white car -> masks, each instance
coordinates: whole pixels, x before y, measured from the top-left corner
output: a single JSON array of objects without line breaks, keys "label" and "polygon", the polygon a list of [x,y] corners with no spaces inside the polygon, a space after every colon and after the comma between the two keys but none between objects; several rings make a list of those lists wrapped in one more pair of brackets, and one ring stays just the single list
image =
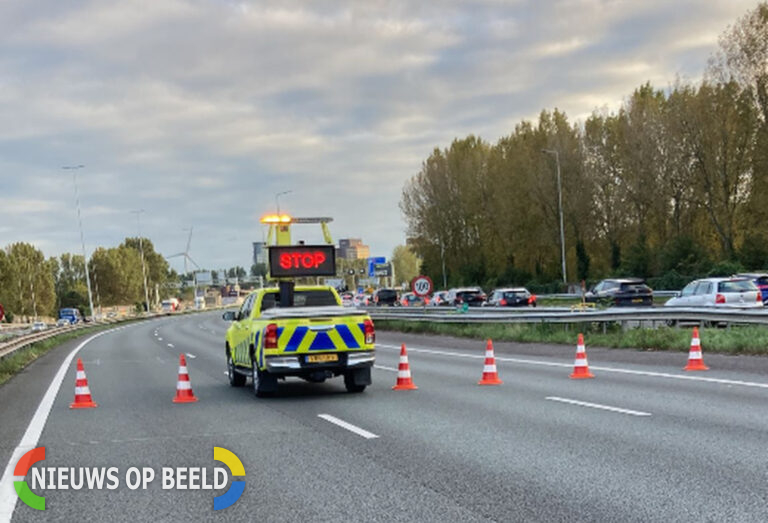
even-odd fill
[{"label": "white car", "polygon": [[56,326],[59,327],[63,327],[68,326],[70,325],[70,321],[68,319],[64,318],[61,318],[57,321]]},{"label": "white car", "polygon": [[39,321],[33,323],[31,329],[32,332],[37,332],[42,331],[47,329],[47,327],[46,323]]},{"label": "white car", "polygon": [[672,298],[666,302],[664,306],[693,307],[711,306],[718,307],[753,308],[764,307],[760,291],[752,280],[745,278],[733,277],[707,278],[693,281],[686,286],[677,297]]}]

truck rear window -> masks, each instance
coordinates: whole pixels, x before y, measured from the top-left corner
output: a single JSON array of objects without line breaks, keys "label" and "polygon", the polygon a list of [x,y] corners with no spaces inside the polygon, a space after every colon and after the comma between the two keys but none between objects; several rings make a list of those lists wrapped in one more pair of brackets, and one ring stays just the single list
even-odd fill
[{"label": "truck rear window", "polygon": [[[294,307],[336,306],[338,304],[334,295],[331,291],[325,290],[312,290],[308,291],[294,291]],[[279,292],[275,291],[264,294],[261,304],[261,311],[263,311],[277,307],[280,307],[280,297]]]}]

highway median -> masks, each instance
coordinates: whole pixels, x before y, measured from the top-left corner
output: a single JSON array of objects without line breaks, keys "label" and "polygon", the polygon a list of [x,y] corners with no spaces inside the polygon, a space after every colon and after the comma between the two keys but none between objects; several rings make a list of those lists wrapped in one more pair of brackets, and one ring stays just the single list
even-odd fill
[{"label": "highway median", "polygon": [[[618,325],[608,325],[604,331],[602,325],[594,323],[552,324],[511,324],[493,323],[477,324],[441,323],[426,321],[410,321],[377,319],[376,328],[382,330],[451,336],[475,339],[488,339],[526,343],[542,343],[572,345],[578,332],[582,332],[588,339],[589,345],[609,348],[657,351],[688,351],[692,332],[686,328],[663,327],[654,329],[642,328],[623,329]],[[740,326],[727,329],[721,328],[700,328],[702,343],[707,351],[728,354],[768,355],[768,328],[760,326]]]}]

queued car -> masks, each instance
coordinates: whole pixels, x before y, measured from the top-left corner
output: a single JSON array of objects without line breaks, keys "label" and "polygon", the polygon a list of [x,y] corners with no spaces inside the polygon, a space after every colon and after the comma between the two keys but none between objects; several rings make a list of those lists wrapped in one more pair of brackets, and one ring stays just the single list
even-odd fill
[{"label": "queued car", "polygon": [[484,305],[488,306],[503,307],[527,306],[536,307],[536,296],[523,287],[516,287],[512,288],[502,288],[493,290],[489,296],[487,301]]},{"label": "queued car", "polygon": [[762,295],[756,284],[750,278],[732,277],[716,277],[695,280],[684,287],[678,296],[672,298],[666,302],[664,306],[693,307],[707,306],[722,307],[751,308],[763,307]]},{"label": "queued car", "polygon": [[398,295],[396,290],[389,288],[382,288],[375,291],[372,296],[372,301],[374,306],[394,306],[398,305]]},{"label": "queued car", "polygon": [[446,306],[450,305],[447,300],[448,291],[436,291],[430,299],[428,305],[433,306]]},{"label": "queued car", "polygon": [[463,288],[456,288],[449,290],[446,299],[449,305],[454,306],[462,305],[465,303],[471,306],[482,306],[487,297],[480,287],[465,287]]},{"label": "queued car", "polygon": [[354,297],[353,293],[349,292],[345,292],[340,294],[340,297],[342,301],[342,305],[345,307],[351,307],[355,305],[354,302]]},{"label": "queued car", "polygon": [[47,324],[41,321],[37,321],[32,324],[31,329],[32,332],[39,332],[47,329]]},{"label": "queued car", "polygon": [[57,320],[56,325],[58,327],[63,327],[71,325],[70,321],[68,319],[64,318],[61,318]]},{"label": "queued car", "polygon": [[409,293],[405,293],[401,296],[399,301],[401,306],[408,307],[419,307],[426,306],[430,301],[425,297],[419,296],[412,292],[407,292]]},{"label": "queued car", "polygon": [[589,303],[595,303],[616,306],[653,306],[653,292],[643,279],[635,278],[618,278],[616,279],[606,279],[601,281],[585,294],[585,301]]},{"label": "queued car", "polygon": [[746,278],[752,280],[760,291],[762,300],[764,305],[768,305],[768,274],[764,273],[741,273],[734,275],[734,277],[741,278]]}]

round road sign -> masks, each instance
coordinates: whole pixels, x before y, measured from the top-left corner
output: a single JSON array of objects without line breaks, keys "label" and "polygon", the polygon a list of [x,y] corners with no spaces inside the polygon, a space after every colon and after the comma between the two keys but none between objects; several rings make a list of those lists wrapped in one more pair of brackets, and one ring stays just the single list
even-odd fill
[{"label": "round road sign", "polygon": [[422,297],[431,294],[433,290],[433,283],[431,279],[427,276],[418,276],[412,280],[411,284],[411,288],[415,295]]}]

